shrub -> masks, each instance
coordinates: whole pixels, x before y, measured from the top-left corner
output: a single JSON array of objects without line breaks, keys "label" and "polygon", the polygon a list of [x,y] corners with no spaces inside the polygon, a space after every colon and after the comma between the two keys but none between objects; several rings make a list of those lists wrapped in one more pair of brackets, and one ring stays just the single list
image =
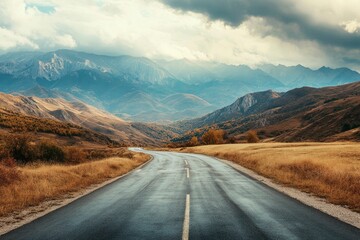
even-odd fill
[{"label": "shrub", "polygon": [[259,142],[259,138],[256,131],[255,130],[251,130],[247,132],[247,142],[250,143],[257,143]]},{"label": "shrub", "polygon": [[41,160],[51,162],[64,162],[65,160],[65,154],[62,148],[58,146],[54,143],[41,142],[38,147],[38,158]]},{"label": "shrub", "polygon": [[0,151],[0,157],[5,158],[9,157],[15,159],[18,163],[22,163],[24,164],[38,160],[52,162],[64,162],[65,158],[65,154],[62,148],[55,143],[49,142],[40,142],[39,144],[35,144],[32,140],[33,140],[29,135],[23,134],[16,135],[11,135],[11,137],[6,138],[5,143],[4,149],[7,151]]},{"label": "shrub", "polygon": [[229,137],[228,139],[228,143],[232,143],[230,144],[236,143],[236,138],[232,136],[233,137]]},{"label": "shrub", "polygon": [[134,154],[133,153],[129,151],[127,151],[123,152],[120,156],[120,157],[132,159],[134,158]]},{"label": "shrub", "polygon": [[7,137],[5,141],[5,149],[7,149],[9,153],[9,155],[17,161],[19,162],[26,163],[32,161],[36,158],[36,154],[34,150],[34,146],[30,144],[32,139],[29,135],[23,134],[19,134],[21,135],[14,135],[10,137]]}]

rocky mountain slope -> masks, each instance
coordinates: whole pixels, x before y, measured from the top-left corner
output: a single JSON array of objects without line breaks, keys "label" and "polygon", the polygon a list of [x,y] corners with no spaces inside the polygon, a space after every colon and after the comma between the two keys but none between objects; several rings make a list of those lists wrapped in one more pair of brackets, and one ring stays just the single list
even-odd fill
[{"label": "rocky mountain slope", "polygon": [[[0,108],[5,109],[13,113],[45,119],[59,120],[59,121],[81,126],[106,135],[117,141],[118,141],[125,145],[131,144],[134,145],[158,145],[175,135],[170,131],[165,130],[159,127],[161,126],[133,123],[127,122],[109,113],[91,106],[79,101],[69,102],[63,99],[45,98],[18,96],[0,93]],[[157,133],[151,132],[152,129],[157,129]],[[138,130],[141,126],[142,131]],[[148,132],[150,134],[142,133],[144,132]]]},{"label": "rocky mountain slope", "polygon": [[[195,128],[200,128],[199,132],[203,132],[210,127],[219,128],[227,131],[230,136],[240,139],[249,130],[256,129],[262,138],[270,138],[277,141],[319,141],[352,140],[360,141],[360,82],[335,87],[317,88],[313,88],[305,87],[291,90],[285,93],[278,93],[270,91],[256,93],[247,95],[238,99],[234,104],[219,110],[200,118],[189,121],[183,121],[173,124],[184,132],[191,131]],[[174,139],[174,141],[187,141],[194,132],[189,133],[180,138]]]},{"label": "rocky mountain slope", "polygon": [[248,94],[238,99],[232,104],[228,106],[221,109],[215,111],[200,118],[192,120],[179,121],[175,125],[183,129],[188,129],[197,128],[222,122],[242,117],[248,115],[257,111],[267,105],[272,100],[280,97],[282,95],[271,90],[266,91]]}]

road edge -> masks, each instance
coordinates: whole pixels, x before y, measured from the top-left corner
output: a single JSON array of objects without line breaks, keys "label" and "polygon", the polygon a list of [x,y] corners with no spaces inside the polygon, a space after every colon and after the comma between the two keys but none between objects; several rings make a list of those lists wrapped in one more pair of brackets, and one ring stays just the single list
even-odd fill
[{"label": "road edge", "polygon": [[271,179],[260,175],[255,172],[240,165],[231,161],[211,156],[200,154],[208,157],[212,157],[228,165],[238,171],[280,192],[306,205],[318,210],[331,216],[341,221],[360,229],[360,214],[352,211],[348,208],[330,203],[321,198],[315,196],[308,193],[303,192],[297,189],[278,184]]},{"label": "road edge", "polygon": [[[154,158],[152,155],[148,154],[151,157],[147,161],[137,167],[126,173],[117,177],[108,180],[102,183],[96,184],[83,189],[76,192],[65,195],[64,194],[64,198],[52,200],[45,201],[36,206],[27,208],[20,212],[28,212],[19,219],[19,221],[12,223],[11,227],[7,226],[7,225],[0,227],[0,237],[16,229],[34,221],[48,214],[69,204],[79,199],[100,189],[121,179],[126,177],[134,172],[150,163]],[[45,210],[37,212],[36,209],[40,206],[45,206]],[[1,218],[4,222],[10,217],[3,217]]]}]

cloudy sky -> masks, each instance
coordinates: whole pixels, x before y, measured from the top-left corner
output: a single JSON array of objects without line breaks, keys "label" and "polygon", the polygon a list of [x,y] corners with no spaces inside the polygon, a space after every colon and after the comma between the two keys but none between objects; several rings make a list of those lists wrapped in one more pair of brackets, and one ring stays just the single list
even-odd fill
[{"label": "cloudy sky", "polygon": [[234,0],[75,0],[0,0],[0,53],[15,51],[32,50],[46,51],[65,48],[97,53],[116,55],[126,54],[157,59],[182,59],[214,61],[233,64],[246,64],[252,66],[265,63],[292,65],[301,64],[315,68],[324,65],[334,67],[346,66],[360,70],[360,0]]}]

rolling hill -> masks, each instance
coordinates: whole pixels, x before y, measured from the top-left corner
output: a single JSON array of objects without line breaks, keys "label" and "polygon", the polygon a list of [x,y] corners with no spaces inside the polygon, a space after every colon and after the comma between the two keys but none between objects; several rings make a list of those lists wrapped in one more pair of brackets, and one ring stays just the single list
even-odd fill
[{"label": "rolling hill", "polygon": [[107,136],[74,124],[61,122],[57,120],[43,118],[26,115],[18,112],[14,112],[7,109],[0,108],[0,140],[13,136],[13,134],[21,134],[25,133],[34,137],[34,139],[41,140],[53,141],[55,140],[63,145],[78,146],[108,146],[125,146],[116,141],[112,140]]},{"label": "rolling hill", "polygon": [[279,93],[271,91],[260,92],[246,95],[240,98],[231,105],[199,118],[188,121],[179,121],[172,126],[182,129],[182,132],[191,131],[182,137],[174,139],[175,142],[181,142],[188,141],[194,133],[193,129],[198,128],[197,132],[204,132],[210,127],[219,128],[227,131],[230,136],[238,139],[242,139],[248,130],[257,130],[261,138],[287,142],[300,141],[325,141],[348,140],[360,141],[360,82],[333,87],[319,88],[314,88],[306,87],[294,89],[284,93]]},{"label": "rolling hill", "polygon": [[[20,114],[24,116],[28,116],[51,120],[55,120],[80,126],[108,136],[124,145],[158,145],[161,143],[174,136],[173,132],[160,129],[160,126],[147,124],[133,123],[127,122],[109,113],[79,101],[69,102],[63,99],[43,98],[34,97],[18,96],[0,93],[0,108],[5,109],[13,113]],[[151,130],[155,128],[159,131],[156,134]],[[151,133],[147,135],[142,132]],[[142,131],[139,130],[140,127]]]}]

